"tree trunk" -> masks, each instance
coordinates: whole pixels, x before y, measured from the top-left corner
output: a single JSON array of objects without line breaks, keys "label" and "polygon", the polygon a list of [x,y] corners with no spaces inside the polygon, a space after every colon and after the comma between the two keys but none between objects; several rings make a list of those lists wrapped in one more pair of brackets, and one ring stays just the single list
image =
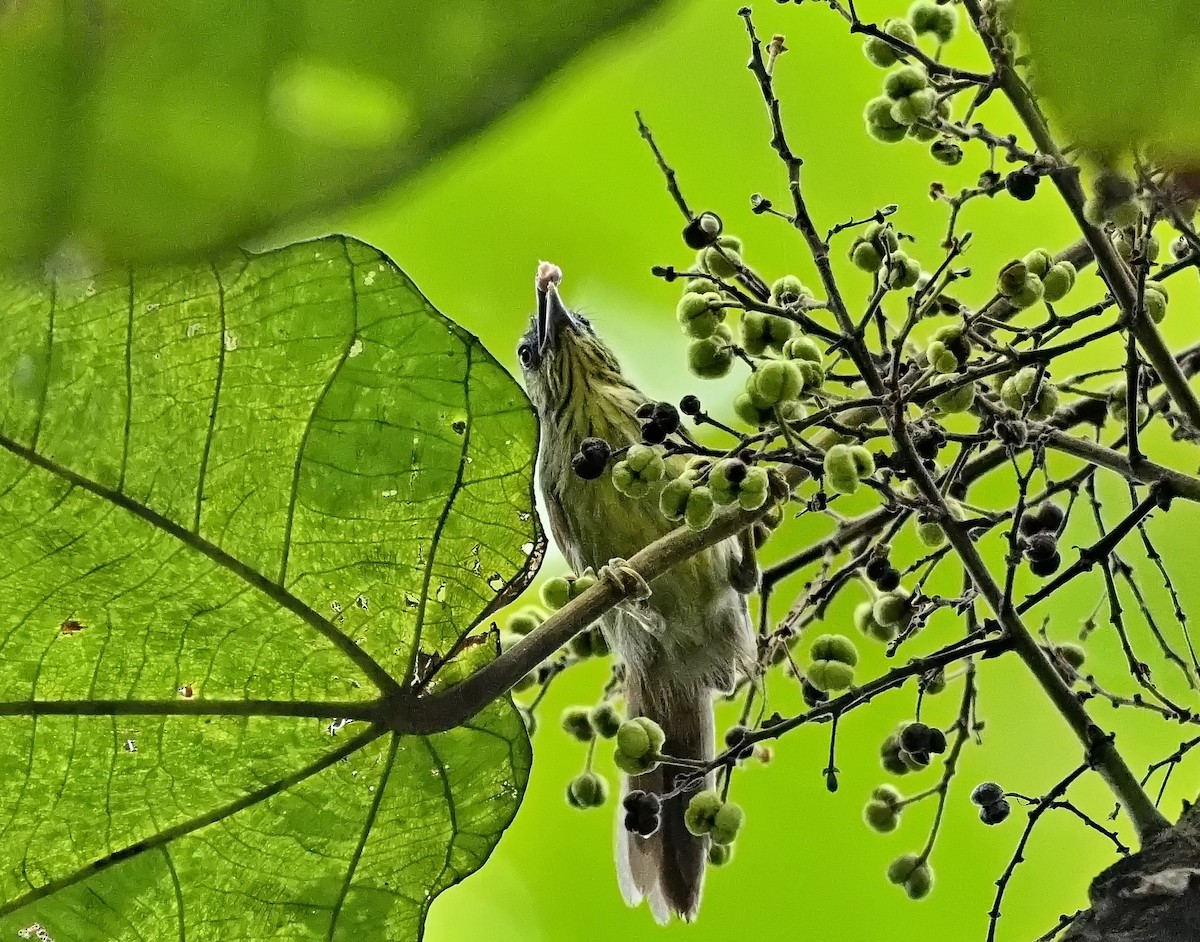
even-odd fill
[{"label": "tree trunk", "polygon": [[1089,890],[1091,909],[1080,915],[1062,938],[1062,942],[1183,942],[1200,939],[1200,804],[1188,805],[1176,826],[1155,837],[1139,852],[1119,861],[1096,877]]}]

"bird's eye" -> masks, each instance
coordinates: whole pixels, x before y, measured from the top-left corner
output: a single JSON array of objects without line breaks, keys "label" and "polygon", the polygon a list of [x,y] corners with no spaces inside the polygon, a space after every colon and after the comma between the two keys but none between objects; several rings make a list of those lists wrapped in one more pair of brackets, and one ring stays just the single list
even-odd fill
[{"label": "bird's eye", "polygon": [[523,368],[528,368],[532,367],[534,360],[534,353],[531,345],[527,343],[522,343],[519,347],[517,352],[520,363]]}]

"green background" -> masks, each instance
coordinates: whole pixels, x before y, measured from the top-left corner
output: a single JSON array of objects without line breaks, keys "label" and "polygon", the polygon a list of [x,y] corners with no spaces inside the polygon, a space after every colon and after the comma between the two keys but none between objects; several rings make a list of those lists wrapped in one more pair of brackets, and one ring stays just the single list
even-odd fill
[{"label": "green background", "polygon": [[[531,309],[533,267],[544,257],[564,267],[567,301],[586,310],[642,386],[663,399],[696,390],[716,404],[731,397],[687,377],[672,313],[678,290],[649,276],[650,265],[689,261],[678,237],[681,221],[635,128],[633,110],[641,109],[676,168],[694,209],[714,208],[747,243],[747,259],[770,278],[790,271],[814,280],[801,242],[781,221],[749,214],[747,197],[757,190],[785,204],[782,169],[768,148],[764,110],[745,65],[747,46],[735,0],[695,0],[674,5],[586,53],[532,100],[401,189],[344,216],[289,233],[309,235],[332,227],[372,241],[393,256],[441,310],[475,333],[512,369],[515,344]],[[583,749],[557,730],[557,715],[566,704],[593,702],[607,674],[604,665],[591,665],[557,682],[543,707],[530,790],[515,823],[483,870],[436,901],[428,924],[429,942],[720,939],[906,940],[983,938],[994,887],[1025,822],[1019,807],[1003,827],[984,828],[966,796],[986,776],[1027,794],[1041,794],[1079,762],[1079,748],[1018,664],[1007,661],[983,664],[979,711],[986,720],[985,747],[966,749],[933,861],[938,883],[930,899],[913,904],[882,878],[888,860],[923,844],[933,807],[926,804],[906,813],[900,830],[882,837],[865,829],[859,815],[869,789],[882,780],[877,745],[897,721],[912,715],[911,688],[880,699],[843,722],[839,747],[841,789],[831,796],[823,786],[828,727],[804,728],[776,744],[772,763],[737,776],[733,790],[750,818],[731,866],[711,874],[698,924],[659,929],[645,909],[629,911],[619,897],[611,863],[613,811],[575,812],[561,799],[565,782],[583,766]],[[927,196],[931,179],[968,186],[985,166],[981,147],[953,172],[932,163],[921,144],[881,145],[865,137],[860,110],[881,81],[838,16],[817,3],[783,7],[762,2],[757,11],[760,34],[786,33],[789,50],[776,73],[793,144],[804,157],[808,201],[822,227],[891,202],[902,204],[896,225],[918,238],[916,253],[928,267],[936,264],[947,211]],[[1041,824],[1007,897],[1000,939],[1031,939],[1084,902],[1087,882],[1113,856],[1111,846],[1060,811]],[[1048,184],[1030,204],[1003,198],[971,204],[960,227],[976,232],[967,263],[979,274],[961,292],[973,304],[987,299],[999,265],[1037,245],[1059,248],[1073,237],[1070,222]],[[1135,770],[1171,751],[1189,731],[1096,705],[1098,721],[1115,728]],[[1180,579],[1185,607],[1194,611],[1200,592],[1184,570],[1198,545],[1190,506],[1154,518],[1150,528]],[[1052,637],[1068,640],[1102,597],[1099,575],[1078,582],[1030,620],[1049,615]],[[1132,692],[1112,630],[1102,625],[1090,644],[1090,666],[1116,690]],[[1195,277],[1173,290],[1168,339],[1177,345],[1195,335]],[[1102,786],[1090,777],[1071,794],[1101,817],[1112,805]],[[1194,796],[1195,765],[1183,766],[1163,807],[1174,816],[1181,796]],[[914,644],[915,654],[954,638],[961,627],[942,619]],[[1164,619],[1169,611],[1156,574],[1136,556],[1142,583]],[[965,32],[949,49],[956,60],[982,66],[977,41]],[[1170,677],[1134,613],[1134,639],[1161,677]],[[853,588],[829,614],[830,628],[844,630],[859,591]],[[927,714],[949,724],[958,706],[954,685]],[[786,678],[776,677],[771,708],[796,709]],[[901,15],[904,3],[863,2],[863,16]],[[840,264],[851,297],[862,298],[869,282]],[[1110,481],[1104,491],[1110,508],[1124,507],[1125,494]],[[933,784],[935,771],[898,782],[907,790]],[[1091,525],[1075,525],[1064,544],[1090,541]],[[886,667],[880,652],[870,652],[863,677]],[[1089,275],[1073,300],[1100,296]],[[823,530],[796,525],[793,547]],[[804,585],[800,577],[783,585],[782,602]],[[994,107],[983,113],[1003,127],[1008,114]],[[1089,355],[1074,362],[1081,370],[1096,365]],[[1005,492],[980,492],[999,504]],[[543,572],[562,569],[554,555]]]}]

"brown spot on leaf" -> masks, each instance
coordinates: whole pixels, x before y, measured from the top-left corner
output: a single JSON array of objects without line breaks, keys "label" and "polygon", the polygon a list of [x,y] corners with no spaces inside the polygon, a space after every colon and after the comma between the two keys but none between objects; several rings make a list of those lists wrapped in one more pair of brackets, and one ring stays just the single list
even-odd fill
[{"label": "brown spot on leaf", "polygon": [[61,623],[60,628],[61,635],[73,635],[82,631],[87,627],[79,621],[73,618],[68,618]]}]

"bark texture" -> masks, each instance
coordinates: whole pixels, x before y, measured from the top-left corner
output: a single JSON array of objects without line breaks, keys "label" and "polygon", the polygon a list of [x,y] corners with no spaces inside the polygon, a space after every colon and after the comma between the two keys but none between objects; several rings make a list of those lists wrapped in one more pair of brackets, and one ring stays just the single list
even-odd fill
[{"label": "bark texture", "polygon": [[1155,837],[1139,852],[1121,860],[1098,875],[1089,889],[1091,908],[1077,919],[1062,938],[1064,942],[1183,942],[1200,939],[1200,803],[1187,806],[1177,825]]}]

